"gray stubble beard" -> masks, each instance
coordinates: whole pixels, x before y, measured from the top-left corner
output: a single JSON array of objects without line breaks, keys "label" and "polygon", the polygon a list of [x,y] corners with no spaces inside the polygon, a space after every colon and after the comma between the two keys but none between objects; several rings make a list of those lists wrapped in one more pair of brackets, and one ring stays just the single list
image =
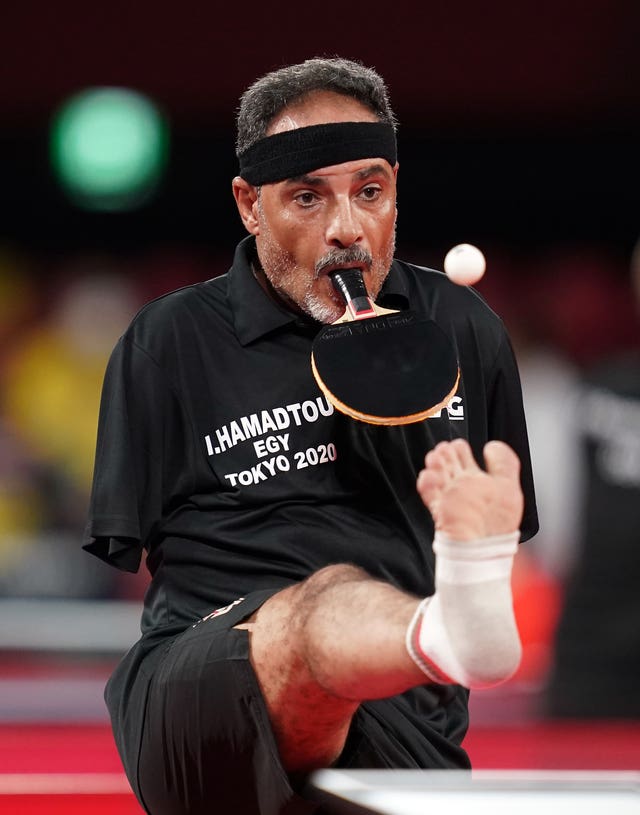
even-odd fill
[{"label": "gray stubble beard", "polygon": [[[383,256],[379,259],[375,259],[361,247],[355,246],[344,249],[333,248],[315,263],[314,276],[307,279],[304,292],[299,302],[293,301],[286,291],[288,281],[295,281],[297,274],[303,274],[290,255],[281,249],[270,237],[270,231],[263,213],[261,230],[267,234],[266,251],[260,259],[264,273],[271,286],[285,302],[292,302],[315,320],[322,323],[331,323],[342,315],[344,308],[328,305],[321,300],[313,290],[314,283],[318,280],[324,269],[345,264],[362,263],[370,267],[372,273],[373,287],[369,293],[372,299],[376,298],[389,271],[395,254],[396,233],[395,226],[392,237]],[[285,269],[285,277],[276,285],[272,269]]]}]

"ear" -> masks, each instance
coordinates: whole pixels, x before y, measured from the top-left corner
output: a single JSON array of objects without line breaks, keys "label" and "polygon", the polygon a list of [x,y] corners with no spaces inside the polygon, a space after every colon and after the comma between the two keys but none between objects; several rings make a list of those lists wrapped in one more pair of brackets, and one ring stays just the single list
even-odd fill
[{"label": "ear", "polygon": [[257,188],[252,185],[241,177],[237,176],[232,180],[232,190],[240,216],[245,227],[250,234],[259,235],[259,224],[257,215],[258,199]]}]

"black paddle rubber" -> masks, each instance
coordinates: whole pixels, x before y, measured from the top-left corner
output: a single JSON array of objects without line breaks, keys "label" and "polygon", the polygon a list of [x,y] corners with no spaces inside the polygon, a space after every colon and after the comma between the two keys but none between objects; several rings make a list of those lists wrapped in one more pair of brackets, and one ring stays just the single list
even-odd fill
[{"label": "black paddle rubber", "polygon": [[[444,407],[455,392],[459,379],[458,361],[452,344],[443,330],[433,321],[412,311],[391,313],[325,326],[314,340],[312,355],[312,368],[318,384],[336,408],[356,419],[375,424],[406,424],[426,418]],[[360,300],[360,291],[356,288],[352,302]]]}]

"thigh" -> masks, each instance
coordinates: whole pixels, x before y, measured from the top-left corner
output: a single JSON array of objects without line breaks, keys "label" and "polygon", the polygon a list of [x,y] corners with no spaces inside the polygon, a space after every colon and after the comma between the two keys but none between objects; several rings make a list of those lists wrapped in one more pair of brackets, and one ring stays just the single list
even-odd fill
[{"label": "thigh", "polygon": [[154,674],[148,697],[138,770],[140,793],[145,806],[152,815],[208,815],[212,812],[240,812],[247,815],[273,815],[311,812],[312,808],[296,796],[281,764],[264,702],[249,659],[249,631],[234,628],[274,592],[259,592],[228,608],[205,618],[177,638]]}]

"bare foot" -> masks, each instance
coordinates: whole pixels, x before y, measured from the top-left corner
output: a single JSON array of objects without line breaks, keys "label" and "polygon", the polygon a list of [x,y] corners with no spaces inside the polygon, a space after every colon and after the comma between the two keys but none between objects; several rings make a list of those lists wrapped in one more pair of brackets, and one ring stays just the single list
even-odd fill
[{"label": "bare foot", "polygon": [[423,501],[432,514],[436,529],[454,540],[468,540],[513,532],[519,528],[522,519],[524,500],[519,480],[520,462],[515,452],[502,441],[489,441],[483,450],[487,471],[482,470],[477,464],[467,440],[457,439],[451,442],[441,442],[425,456],[425,468],[420,473],[417,480],[417,489]]}]

